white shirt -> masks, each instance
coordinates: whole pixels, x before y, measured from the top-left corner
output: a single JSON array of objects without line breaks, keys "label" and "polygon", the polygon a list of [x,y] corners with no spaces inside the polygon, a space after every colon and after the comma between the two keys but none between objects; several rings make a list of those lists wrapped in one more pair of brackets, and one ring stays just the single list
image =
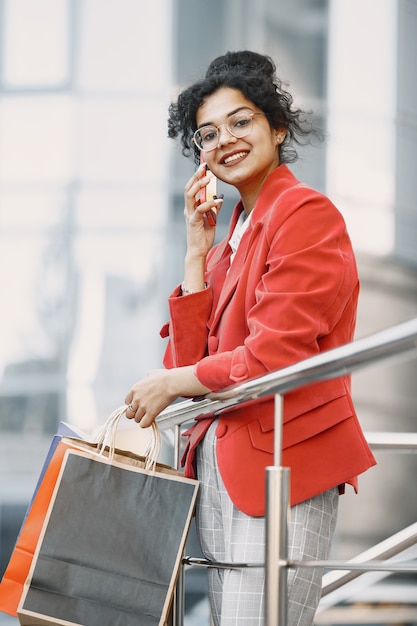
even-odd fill
[{"label": "white shirt", "polygon": [[251,219],[252,212],[247,216],[245,212],[246,211],[242,211],[239,217],[234,230],[230,239],[228,242],[232,250],[232,253],[230,259],[230,266],[234,259],[237,250],[241,240],[244,234],[249,226]]}]

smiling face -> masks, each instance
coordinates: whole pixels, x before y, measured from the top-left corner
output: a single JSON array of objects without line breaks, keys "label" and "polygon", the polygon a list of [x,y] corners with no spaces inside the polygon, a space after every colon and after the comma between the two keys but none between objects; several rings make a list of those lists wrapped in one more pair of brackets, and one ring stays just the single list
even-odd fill
[{"label": "smiling face", "polygon": [[[204,153],[209,168],[219,179],[237,188],[240,194],[247,214],[252,210],[260,189],[267,176],[279,165],[278,150],[278,144],[281,140],[281,134],[276,130],[271,128],[267,119],[260,109],[249,100],[238,90],[223,87],[206,98],[198,110],[196,118],[198,129],[208,125],[219,127],[219,142],[217,148]],[[252,124],[250,133],[244,137],[234,137],[227,129],[226,124],[231,116],[239,111],[250,112],[262,115],[255,115],[252,119]]]}]

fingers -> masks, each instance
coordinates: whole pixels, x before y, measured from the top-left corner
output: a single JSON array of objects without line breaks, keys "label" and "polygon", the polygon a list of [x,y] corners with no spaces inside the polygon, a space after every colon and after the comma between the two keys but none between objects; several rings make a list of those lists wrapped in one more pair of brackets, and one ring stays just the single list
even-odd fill
[{"label": "fingers", "polygon": [[147,376],[135,383],[125,397],[126,409],[126,418],[133,419],[142,427],[146,427],[150,426],[157,416],[171,401],[171,397],[167,392],[166,378],[167,376],[167,370],[163,369],[156,369],[150,371]]},{"label": "fingers", "polygon": [[126,415],[128,416],[129,414],[130,419],[132,418],[136,415],[137,409],[138,408],[134,408],[132,404],[128,404],[126,411]]},{"label": "fingers", "polygon": [[150,426],[155,417],[147,415],[146,409],[144,407],[136,406],[134,402],[127,405],[126,416],[129,419],[134,419],[134,421],[138,423],[141,427],[145,427]]},{"label": "fingers", "polygon": [[214,228],[216,225],[218,212],[221,208],[223,200],[223,195],[215,195],[216,185],[214,185],[214,191],[207,192],[210,186],[210,181],[216,181],[216,179],[211,171],[206,169],[206,164],[202,162],[186,185],[184,193],[185,199],[184,215],[190,226],[201,228],[202,225],[206,231],[206,227]]},{"label": "fingers", "polygon": [[136,421],[141,428],[146,428],[152,424],[152,423],[159,414],[161,410],[160,408],[148,403],[142,402],[139,397],[139,400],[133,398],[129,404],[127,404],[126,413],[127,419],[132,419]]},{"label": "fingers", "polygon": [[185,193],[186,209],[190,214],[195,210],[199,200],[198,196],[201,189],[203,187],[208,183],[212,175],[210,173],[203,176],[206,168],[204,163],[199,166],[190,179],[185,187]]}]

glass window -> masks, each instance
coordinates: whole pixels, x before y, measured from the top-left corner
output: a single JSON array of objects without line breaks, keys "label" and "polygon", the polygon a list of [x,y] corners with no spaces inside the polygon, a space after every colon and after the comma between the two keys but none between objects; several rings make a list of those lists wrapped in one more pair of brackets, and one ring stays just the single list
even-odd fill
[{"label": "glass window", "polygon": [[[83,3],[83,17],[80,27],[80,56],[82,60],[77,78],[78,85],[81,89],[137,92],[142,90],[162,92],[164,75],[161,69],[166,65],[166,50],[169,43],[170,21],[170,3],[165,0],[154,0],[150,3],[127,0],[110,1],[96,0],[89,0]],[[100,27],[96,28],[99,20]]]},{"label": "glass window", "polygon": [[48,96],[34,94],[13,96],[9,95],[0,99],[0,183],[65,183],[73,177],[73,145],[74,137],[72,125],[72,100],[69,96],[54,93]]},{"label": "glass window", "polygon": [[33,489],[59,421],[69,421],[88,432],[122,404],[129,387],[152,368],[160,367],[164,343],[158,334],[165,317],[166,290],[163,257],[167,210],[168,146],[166,123],[170,84],[170,2],[159,0],[145,5],[134,0],[2,0],[0,43],[0,280],[3,285],[0,336],[0,578],[9,541],[3,514],[12,501],[22,508],[12,509],[15,534]]},{"label": "glass window", "polygon": [[[158,184],[166,161],[164,148],[168,142],[166,138],[166,103],[159,98],[138,96],[133,98],[83,97],[79,103],[79,126],[76,131],[80,141],[78,158],[79,174],[80,178],[89,182],[99,182],[106,185],[110,183],[129,183],[141,181],[145,186]],[[162,170],[155,166],[160,163]]]},{"label": "glass window", "polygon": [[69,81],[69,31],[68,27],[69,9],[69,0],[5,0],[3,4],[4,31],[3,54],[2,64],[3,68],[3,83],[6,88],[17,88],[61,86]]}]

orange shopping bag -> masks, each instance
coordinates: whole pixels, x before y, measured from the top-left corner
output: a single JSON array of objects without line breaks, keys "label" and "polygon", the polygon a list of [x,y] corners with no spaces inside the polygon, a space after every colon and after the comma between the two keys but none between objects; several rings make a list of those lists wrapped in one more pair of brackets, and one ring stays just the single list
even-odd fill
[{"label": "orange shopping bag", "polygon": [[33,498],[22,526],[9,562],[0,585],[0,611],[8,614],[17,617],[17,608],[24,589],[24,584],[29,573],[33,557],[56,483],[63,461],[66,450],[73,448],[70,444],[62,442],[60,435],[56,435],[52,443]]}]

